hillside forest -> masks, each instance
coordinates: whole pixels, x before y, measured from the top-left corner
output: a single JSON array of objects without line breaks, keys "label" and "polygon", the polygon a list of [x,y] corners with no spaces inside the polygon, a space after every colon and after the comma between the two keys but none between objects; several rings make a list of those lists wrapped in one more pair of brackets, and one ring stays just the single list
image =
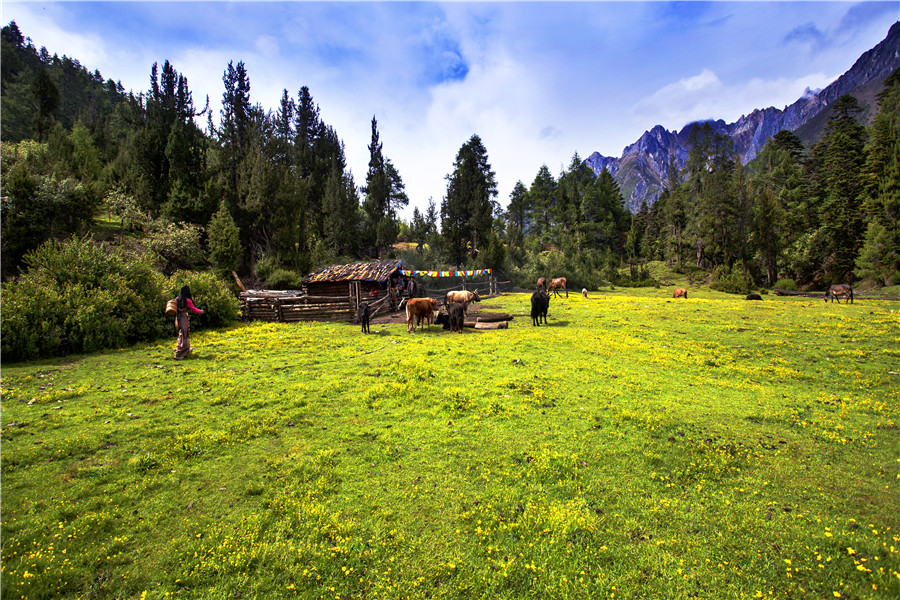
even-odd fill
[{"label": "hillside forest", "polygon": [[99,244],[125,262],[138,260],[166,278],[180,270],[206,272],[232,284],[231,270],[253,285],[295,289],[304,275],[325,264],[398,257],[410,268],[486,268],[526,289],[540,276],[567,276],[572,287],[596,289],[602,285],[655,285],[646,264],[661,260],[693,281],[736,293],[771,287],[818,290],[831,283],[864,281],[872,287],[900,284],[900,71],[888,76],[878,97],[878,112],[870,123],[860,123],[861,108],[853,96],[841,96],[819,142],[808,148],[789,130],[778,132],[751,163],[743,165],[730,139],[703,122],[692,126],[690,156],[684,169],[669,168],[669,187],[656,202],[630,215],[615,180],[606,170],[596,175],[576,153],[559,174],[542,165],[530,184],[519,181],[502,207],[487,148],[476,133],[463,143],[448,170],[445,196],[422,211],[416,206],[408,223],[398,216],[409,203],[402,177],[381,140],[376,116],[372,116],[368,170],[358,182],[348,168],[340,134],[322,119],[311,89],[284,90],[278,107],[264,107],[252,100],[251,76],[241,61],[223,66],[222,110],[215,121],[206,101],[196,101],[186,79],[168,60],[148,67],[148,89],[136,93],[71,58],[37,47],[11,22],[2,29],[2,261],[4,301],[54,253],[64,252],[67,244]]}]

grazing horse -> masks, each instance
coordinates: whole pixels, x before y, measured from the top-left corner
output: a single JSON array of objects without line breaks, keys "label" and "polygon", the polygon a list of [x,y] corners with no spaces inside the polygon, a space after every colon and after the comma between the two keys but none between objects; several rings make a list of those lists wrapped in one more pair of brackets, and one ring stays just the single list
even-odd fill
[{"label": "grazing horse", "polygon": [[369,329],[371,312],[369,304],[365,302],[360,303],[358,310],[358,318],[361,324],[362,333],[370,333]]},{"label": "grazing horse", "polygon": [[542,318],[545,325],[547,324],[546,318],[549,307],[550,295],[538,290],[531,295],[531,315],[533,322],[533,326],[539,326]]},{"label": "grazing horse", "polygon": [[446,294],[445,303],[449,311],[449,306],[454,303],[458,303],[462,304],[464,314],[467,314],[467,307],[470,302],[480,302],[480,298],[478,295],[477,291],[451,291]]},{"label": "grazing horse", "polygon": [[406,306],[406,310],[408,333],[414,333],[417,325],[422,321],[425,321],[429,328],[433,318],[433,314],[437,309],[437,304],[435,300],[431,298],[412,298],[407,301]]},{"label": "grazing horse", "polygon": [[839,296],[849,298],[849,302],[852,303],[854,298],[852,287],[848,284],[836,284],[831,286],[828,291],[826,291],[824,300],[828,303],[829,297],[833,302],[836,298],[839,304],[840,302]]},{"label": "grazing horse", "polygon": [[414,279],[410,278],[407,283],[406,290],[408,298],[414,298],[418,297],[418,286]]},{"label": "grazing horse", "polygon": [[586,288],[583,288],[582,291],[582,295],[584,298],[588,298],[588,292]]},{"label": "grazing horse", "polygon": [[542,277],[540,277],[537,281],[537,289],[542,291],[546,289],[546,278]]},{"label": "grazing horse", "polygon": [[551,280],[548,287],[548,291],[551,291],[554,295],[559,296],[558,289],[563,289],[566,293],[566,298],[568,298],[567,284],[567,280],[564,276],[559,278],[555,278]]},{"label": "grazing horse", "polygon": [[682,298],[686,299],[688,298],[687,294],[687,290],[683,288],[676,288],[673,294],[673,298]]}]

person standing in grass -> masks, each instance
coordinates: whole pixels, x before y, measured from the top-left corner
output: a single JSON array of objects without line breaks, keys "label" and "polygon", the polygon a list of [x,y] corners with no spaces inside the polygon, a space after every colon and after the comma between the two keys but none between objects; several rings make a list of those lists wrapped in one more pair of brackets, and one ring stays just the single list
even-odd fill
[{"label": "person standing in grass", "polygon": [[198,314],[203,314],[203,311],[195,307],[192,301],[190,289],[188,285],[184,285],[181,289],[181,293],[176,299],[177,306],[176,323],[178,334],[177,344],[174,358],[179,361],[194,351],[190,346],[189,333],[190,326],[189,315],[189,311]]}]

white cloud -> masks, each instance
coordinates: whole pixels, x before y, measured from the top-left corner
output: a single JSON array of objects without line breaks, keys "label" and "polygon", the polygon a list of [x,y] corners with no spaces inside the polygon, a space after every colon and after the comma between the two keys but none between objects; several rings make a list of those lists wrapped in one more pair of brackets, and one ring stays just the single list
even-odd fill
[{"label": "white cloud", "polygon": [[765,79],[757,77],[727,85],[711,69],[703,69],[699,74],[668,84],[636,103],[629,113],[634,125],[646,124],[647,129],[658,123],[671,130],[679,130],[690,122],[709,119],[722,119],[728,122],[733,122],[756,109],[774,107],[780,109],[795,102],[808,89],[824,88],[836,78],[820,74],[810,74],[794,79],[785,78]]}]

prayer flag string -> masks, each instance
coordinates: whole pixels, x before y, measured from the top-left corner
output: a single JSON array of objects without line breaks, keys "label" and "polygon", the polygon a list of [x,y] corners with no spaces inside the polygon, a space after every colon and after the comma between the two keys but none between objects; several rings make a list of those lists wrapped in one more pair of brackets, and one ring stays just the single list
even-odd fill
[{"label": "prayer flag string", "polygon": [[399,269],[400,274],[406,276],[425,276],[437,278],[444,277],[470,277],[480,275],[491,275],[492,269],[465,270],[453,271],[441,271],[417,270]]}]

